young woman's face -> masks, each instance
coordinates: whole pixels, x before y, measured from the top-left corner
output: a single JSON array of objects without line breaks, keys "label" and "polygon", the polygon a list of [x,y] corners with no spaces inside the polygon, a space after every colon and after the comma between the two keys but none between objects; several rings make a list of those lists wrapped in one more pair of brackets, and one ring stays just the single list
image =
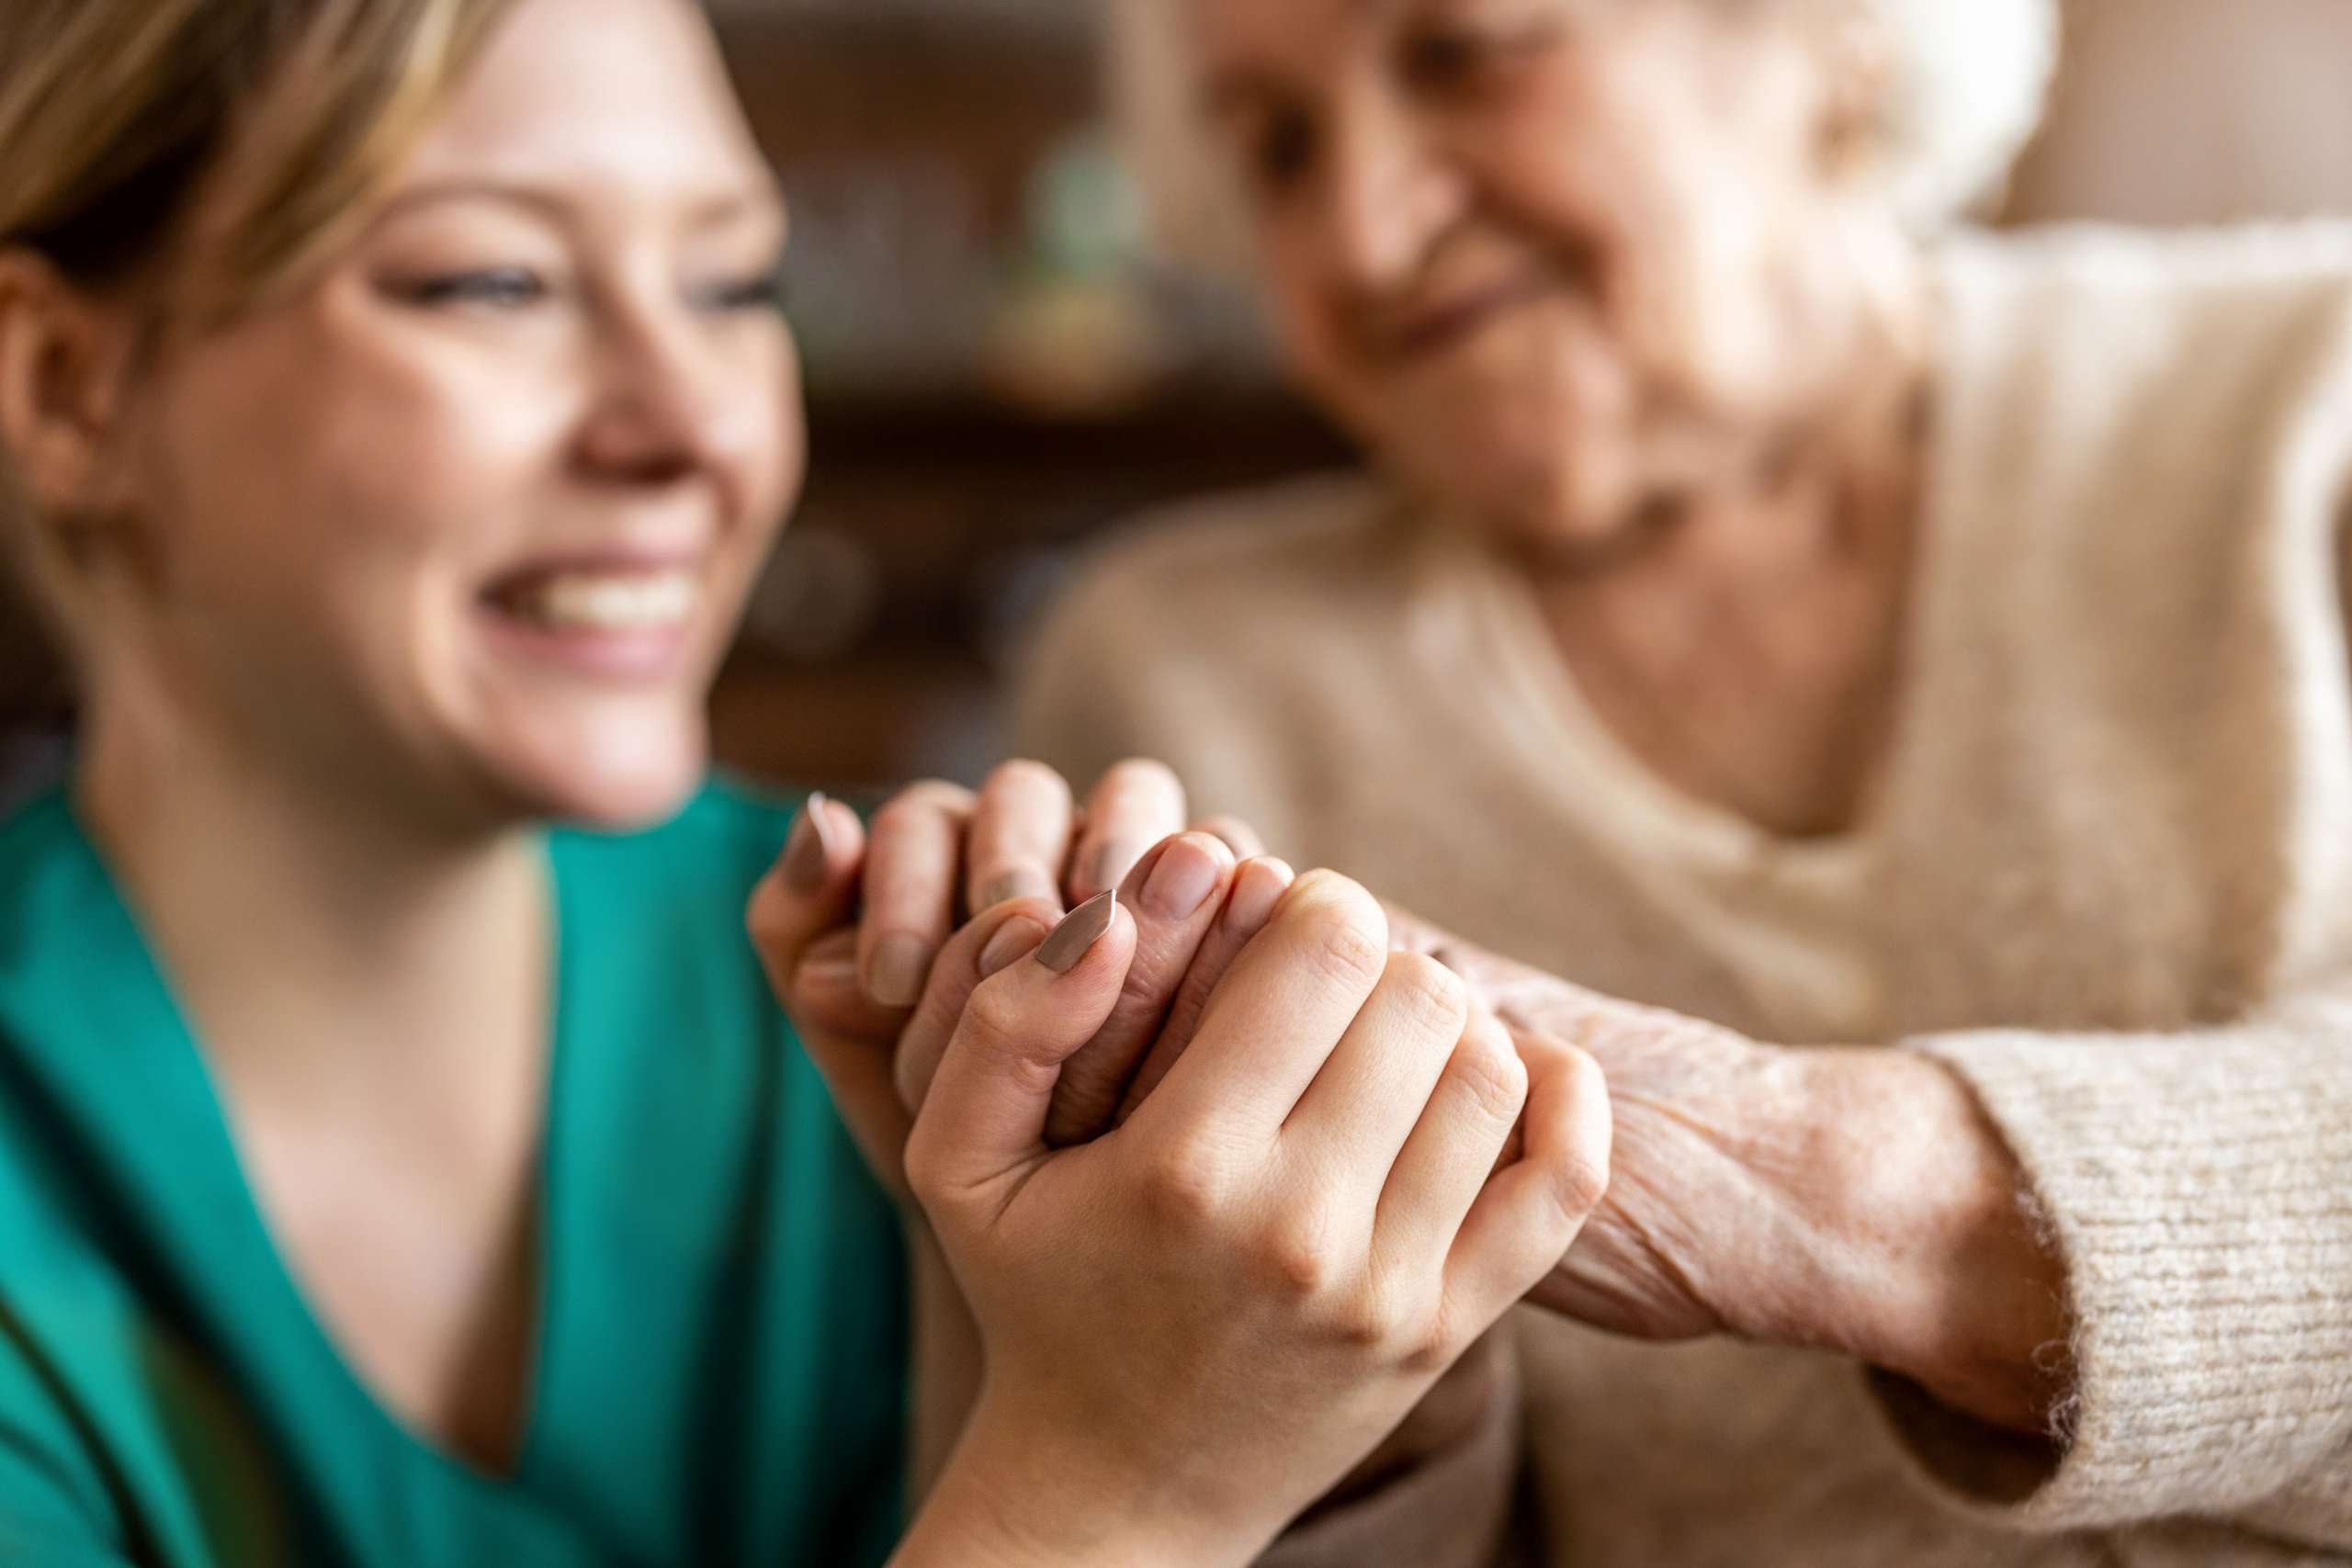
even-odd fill
[{"label": "young woman's face", "polygon": [[1202,67],[1201,95],[1249,186],[1264,280],[1292,364],[1313,392],[1375,451],[1448,502],[1544,543],[1587,544],[1622,525],[1648,501],[1694,479],[1822,378],[1824,356],[1843,353],[1841,303],[1824,297],[1846,239],[1834,220],[1865,185],[1840,175],[1841,91],[1826,32],[1798,25],[1791,6],[1647,0],[1188,0]]},{"label": "young woman's face", "polygon": [[699,9],[686,0],[520,0],[349,243],[297,295],[170,350],[138,396],[130,469],[147,570],[138,641],[182,706],[327,783],[402,793],[460,821],[551,816],[620,826],[660,817],[683,801],[707,766],[706,691],[803,469],[796,355],[774,290],[786,230],[782,203],[735,103]]}]

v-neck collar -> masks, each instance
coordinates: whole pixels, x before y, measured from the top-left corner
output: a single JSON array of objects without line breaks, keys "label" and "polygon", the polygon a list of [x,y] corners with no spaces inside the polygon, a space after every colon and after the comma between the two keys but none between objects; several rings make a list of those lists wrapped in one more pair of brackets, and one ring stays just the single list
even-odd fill
[{"label": "v-neck collar", "polygon": [[412,1486],[453,1492],[510,1522],[515,1546],[537,1562],[597,1561],[571,1524],[532,1494],[548,1466],[549,1413],[563,1395],[569,1225],[562,1126],[576,1025],[577,946],[555,852],[545,850],[555,916],[551,1042],[540,1174],[542,1259],[526,1433],[512,1475],[492,1476],[414,1432],[384,1406],[340,1351],[285,1262],[245,1174],[223,1104],[154,951],[99,852],[58,789],[19,814],[11,831],[29,831],[51,847],[21,893],[17,918],[34,922],[43,951],[60,954],[63,970],[33,976],[33,984],[65,987],[84,1025],[73,1041],[25,1032],[24,1044],[77,1130],[103,1145],[120,1190],[105,1195],[129,1238],[256,1398],[267,1418],[303,1438],[284,1447],[297,1452],[326,1432],[376,1446],[386,1464],[408,1471],[394,1485],[375,1465],[334,1467],[310,1478],[323,1489],[366,1475],[371,1495],[338,1498],[340,1517],[368,1522],[367,1540],[351,1544],[351,1561],[431,1561],[439,1555],[413,1539],[413,1521],[448,1512],[403,1506]]}]

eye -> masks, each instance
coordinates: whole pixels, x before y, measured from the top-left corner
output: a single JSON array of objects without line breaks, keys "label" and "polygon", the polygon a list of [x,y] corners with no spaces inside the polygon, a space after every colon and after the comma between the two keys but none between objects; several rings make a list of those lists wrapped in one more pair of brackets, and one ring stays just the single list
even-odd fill
[{"label": "eye", "polygon": [[423,309],[470,307],[506,310],[520,310],[543,301],[551,291],[541,276],[526,268],[488,268],[421,278],[401,286],[398,292],[406,302]]},{"label": "eye", "polygon": [[757,275],[697,290],[690,297],[696,309],[718,314],[781,313],[786,302],[787,289],[780,264]]},{"label": "eye", "polygon": [[1250,134],[1248,142],[1248,155],[1251,175],[1261,189],[1278,193],[1295,186],[1311,168],[1317,150],[1315,128],[1304,114],[1286,113],[1271,116]]},{"label": "eye", "polygon": [[1469,30],[1458,28],[1426,28],[1407,39],[1402,51],[1402,70],[1406,80],[1416,87],[1443,91],[1471,80],[1488,58],[1487,39]]},{"label": "eye", "polygon": [[1433,96],[1462,95],[1490,85],[1504,69],[1547,49],[1555,39],[1556,28],[1548,19],[1513,28],[1453,22],[1426,24],[1407,36],[1401,45],[1398,70],[1408,86]]}]

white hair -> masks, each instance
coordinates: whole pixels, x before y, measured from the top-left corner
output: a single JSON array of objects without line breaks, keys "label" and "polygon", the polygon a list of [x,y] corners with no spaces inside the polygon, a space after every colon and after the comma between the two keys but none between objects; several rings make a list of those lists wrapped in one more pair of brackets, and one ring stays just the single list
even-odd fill
[{"label": "white hair", "polygon": [[[1948,224],[1996,195],[2041,121],[2057,60],[2060,27],[2056,0],[1828,0],[1865,6],[1883,19],[1893,55],[1890,193],[1905,219],[1923,231]],[[1108,0],[1111,87],[1129,159],[1147,197],[1162,247],[1179,260],[1227,267],[1247,252],[1238,196],[1220,160],[1206,148],[1192,85],[1191,45],[1178,0]],[[1776,0],[1784,4],[1822,4],[1826,0]]]}]

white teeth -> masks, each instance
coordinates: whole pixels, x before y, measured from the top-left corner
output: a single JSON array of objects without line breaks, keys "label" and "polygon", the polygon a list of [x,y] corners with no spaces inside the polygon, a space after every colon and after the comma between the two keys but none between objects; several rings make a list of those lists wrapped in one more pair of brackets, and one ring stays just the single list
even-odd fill
[{"label": "white teeth", "polygon": [[551,629],[621,633],[673,629],[690,620],[695,607],[698,584],[694,574],[684,571],[620,575],[561,574],[539,580],[518,595],[513,605],[520,614]]}]

